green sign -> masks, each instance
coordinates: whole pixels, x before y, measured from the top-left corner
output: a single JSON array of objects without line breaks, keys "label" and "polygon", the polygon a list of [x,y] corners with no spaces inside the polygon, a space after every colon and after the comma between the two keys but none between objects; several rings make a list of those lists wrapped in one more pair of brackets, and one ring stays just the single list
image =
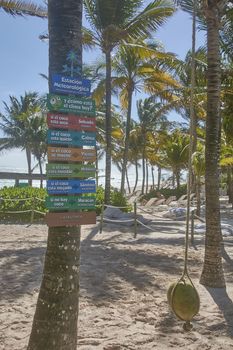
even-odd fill
[{"label": "green sign", "polygon": [[94,209],[95,207],[96,199],[95,197],[83,196],[53,196],[51,197],[47,197],[46,200],[46,205],[47,209],[52,210],[60,210],[58,209],[65,210],[88,209]]},{"label": "green sign", "polygon": [[51,178],[51,177],[64,178],[84,178],[95,177],[95,165],[90,164],[86,165],[80,164],[66,164],[50,163],[46,165],[46,168],[47,176]]},{"label": "green sign", "polygon": [[68,113],[81,114],[95,116],[95,103],[93,99],[87,98],[80,98],[67,96],[51,94],[47,94],[47,106],[50,112],[51,111],[64,112]]}]

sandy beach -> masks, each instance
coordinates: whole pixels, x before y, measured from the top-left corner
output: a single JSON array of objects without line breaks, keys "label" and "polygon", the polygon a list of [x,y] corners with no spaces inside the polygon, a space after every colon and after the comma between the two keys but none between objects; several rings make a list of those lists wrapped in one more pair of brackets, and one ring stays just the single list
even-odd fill
[{"label": "sandy beach", "polygon": [[[202,267],[204,248],[203,234],[198,234],[195,238],[195,246],[190,248],[189,259],[189,272],[200,295],[201,303],[200,313],[193,320],[194,330],[188,333],[183,331],[182,322],[177,320],[170,310],[166,298],[166,291],[169,284],[180,277],[183,265],[184,223],[161,218],[159,213],[157,217],[152,216],[151,230],[140,227],[137,238],[133,238],[133,229],[115,224],[105,224],[102,235],[98,233],[98,225],[83,227],[82,232],[80,295],[79,330],[78,349],[83,350],[130,350],[175,349],[230,350],[233,346],[233,236],[224,237],[225,245],[223,250],[225,275],[227,284],[227,289],[208,289],[198,283]],[[0,225],[1,239],[0,255],[1,259],[0,350],[21,350],[26,349],[40,284],[47,237],[47,227],[43,225]]]}]

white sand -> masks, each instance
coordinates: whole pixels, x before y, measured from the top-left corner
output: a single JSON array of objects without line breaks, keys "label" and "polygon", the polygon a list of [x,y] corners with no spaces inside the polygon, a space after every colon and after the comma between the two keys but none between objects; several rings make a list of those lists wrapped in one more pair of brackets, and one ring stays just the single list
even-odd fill
[{"label": "white sand", "polygon": [[[227,289],[213,289],[209,291],[198,283],[203,259],[203,238],[199,234],[196,239],[196,247],[190,249],[190,274],[200,294],[201,308],[193,323],[194,327],[193,332],[185,333],[182,328],[182,322],[177,320],[169,309],[166,298],[167,286],[181,276],[183,261],[183,248],[184,234],[178,232],[183,223],[173,223],[168,220],[161,220],[153,224],[154,232],[140,228],[137,239],[133,238],[132,229],[120,226],[105,224],[103,234],[98,234],[96,226],[83,227],[81,259],[81,282],[78,350],[121,350],[128,349],[132,350],[171,349],[232,350],[233,346],[233,237],[226,237],[224,264]],[[47,227],[43,225],[0,225],[1,239],[0,258],[1,266],[0,331],[0,350],[17,350],[26,349],[40,284],[47,236]]]}]

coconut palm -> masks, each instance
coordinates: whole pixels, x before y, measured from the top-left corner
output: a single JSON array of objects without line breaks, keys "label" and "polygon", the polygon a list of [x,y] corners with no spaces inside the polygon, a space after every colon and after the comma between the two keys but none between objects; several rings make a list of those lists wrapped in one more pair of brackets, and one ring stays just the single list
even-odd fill
[{"label": "coconut palm", "polygon": [[[42,283],[40,289],[30,337],[29,341],[28,350],[36,349],[39,350],[52,349],[77,350],[77,326],[79,294],[79,276],[80,254],[80,226],[75,227],[50,227],[48,233],[48,243],[45,258],[45,262]],[[67,58],[67,55],[71,50],[77,54],[79,66],[82,64],[82,46],[81,42],[82,10],[82,1],[73,0],[67,1],[48,0],[49,35],[50,39],[49,44],[49,83],[51,80],[51,74],[55,72],[61,73]]]},{"label": "coconut palm", "polygon": [[10,150],[14,148],[19,148],[25,150],[28,167],[29,181],[30,186],[31,182],[30,176],[32,172],[31,162],[32,146],[31,142],[33,133],[31,128],[31,124],[35,117],[37,119],[42,112],[42,105],[41,100],[36,92],[28,93],[26,92],[24,96],[22,96],[18,99],[14,96],[9,96],[10,102],[9,105],[4,101],[5,113],[0,115],[0,129],[4,132],[4,137],[0,139],[0,150]]},{"label": "coconut palm", "polygon": [[106,95],[106,170],[105,193],[105,202],[109,203],[110,198],[111,174],[111,90],[111,55],[113,50],[122,40],[126,41],[133,38],[136,39],[149,35],[151,31],[155,30],[165,22],[167,18],[173,14],[174,10],[173,3],[168,0],[157,0],[152,2],[141,11],[142,0],[84,0],[84,4],[87,18],[91,26],[91,30],[86,30],[86,34],[93,43],[100,47],[105,56],[106,62],[106,85],[105,89]]},{"label": "coconut palm", "polygon": [[142,147],[142,194],[144,194],[144,191],[146,176],[147,150],[149,135],[157,130],[164,129],[164,127],[167,123],[166,115],[167,111],[164,107],[162,103],[154,101],[154,98],[148,98],[144,100],[137,100],[137,109],[139,122],[137,127],[138,131],[138,140]]},{"label": "coconut palm", "polygon": [[124,192],[125,174],[128,159],[129,145],[129,141],[131,118],[132,98],[134,92],[139,92],[143,90],[150,93],[159,95],[159,93],[169,88],[177,88],[180,84],[166,71],[169,65],[170,70],[172,64],[174,67],[175,56],[164,52],[157,45],[148,45],[142,41],[140,45],[133,42],[132,44],[127,46],[121,45],[113,60],[113,69],[117,76],[112,78],[112,86],[120,88],[120,97],[122,108],[126,110],[127,118],[126,117],[125,141],[122,170],[121,187],[121,192]]},{"label": "coconut palm", "polygon": [[202,184],[201,180],[202,178],[205,174],[205,153],[203,147],[201,147],[200,144],[197,151],[193,153],[192,157],[192,161],[193,173],[195,174],[196,178],[196,188],[197,208],[196,213],[199,217],[200,216],[201,206],[201,184]]},{"label": "coconut palm", "polygon": [[174,130],[169,136],[167,134],[167,139],[163,147],[162,155],[162,159],[163,167],[172,170],[174,176],[176,180],[177,188],[178,189],[180,188],[180,184],[181,172],[183,169],[187,169],[188,161],[189,138],[187,135],[178,130]]},{"label": "coconut palm", "polygon": [[45,7],[36,5],[32,2],[9,0],[0,0],[0,9],[1,9],[7,13],[14,16],[25,16],[29,15],[30,16],[34,16],[42,18],[46,18],[47,16],[47,11]]},{"label": "coconut palm", "polygon": [[221,81],[220,70],[220,47],[219,32],[222,18],[225,11],[228,1],[221,0],[217,1],[209,1],[204,3],[204,10],[207,26],[207,61],[208,63],[207,78],[208,83],[207,88],[207,108],[206,131],[205,156],[206,162],[206,172],[205,176],[206,192],[206,230],[205,253],[203,269],[200,281],[201,283],[210,287],[224,287],[225,283],[222,265],[221,248],[222,237],[221,228],[219,194],[219,168],[220,135],[221,133],[220,126],[221,122],[220,115],[220,85]]}]

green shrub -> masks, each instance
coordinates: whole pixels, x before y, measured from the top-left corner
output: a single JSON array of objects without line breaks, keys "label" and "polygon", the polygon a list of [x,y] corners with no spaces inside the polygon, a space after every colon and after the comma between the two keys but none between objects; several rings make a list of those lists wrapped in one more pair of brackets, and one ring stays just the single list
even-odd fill
[{"label": "green shrub", "polygon": [[[44,201],[47,194],[46,189],[43,189],[31,187],[25,187],[21,188],[17,187],[5,187],[0,190],[0,217],[2,220],[22,222],[29,222],[31,216],[31,212],[21,213],[13,213],[8,214],[7,212],[21,212],[29,210],[33,208],[37,211],[44,213],[46,212],[45,203]],[[43,216],[35,214],[35,218],[42,218]]]},{"label": "green shrub", "polygon": [[[131,211],[131,206],[128,205],[126,198],[123,194],[115,189],[111,189],[110,198],[110,205],[118,207],[127,207],[121,210],[126,212]],[[100,185],[97,189],[96,196],[96,209],[97,215],[99,215],[101,211],[101,206],[104,202],[104,188],[101,186]]]}]

